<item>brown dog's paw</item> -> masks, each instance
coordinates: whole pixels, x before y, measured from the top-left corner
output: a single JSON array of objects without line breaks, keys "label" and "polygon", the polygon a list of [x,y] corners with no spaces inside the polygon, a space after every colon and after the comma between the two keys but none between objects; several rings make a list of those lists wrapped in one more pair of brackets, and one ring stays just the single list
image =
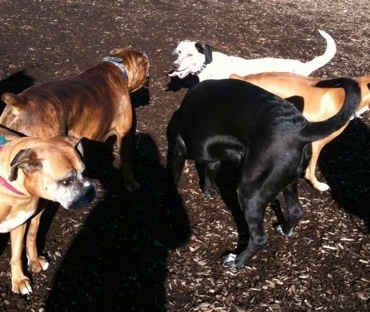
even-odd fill
[{"label": "brown dog's paw", "polygon": [[31,272],[36,273],[40,273],[38,272],[44,271],[48,268],[49,264],[49,263],[45,257],[40,256],[37,260],[30,260],[29,258],[28,265],[29,267]]},{"label": "brown dog's paw", "polygon": [[32,289],[30,279],[25,276],[21,277],[23,278],[16,279],[12,279],[12,291],[15,293],[25,295],[32,293]]}]

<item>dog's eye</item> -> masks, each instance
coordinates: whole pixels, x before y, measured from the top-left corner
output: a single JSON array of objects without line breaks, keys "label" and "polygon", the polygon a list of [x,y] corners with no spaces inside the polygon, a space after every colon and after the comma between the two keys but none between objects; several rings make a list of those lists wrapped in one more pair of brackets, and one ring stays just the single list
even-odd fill
[{"label": "dog's eye", "polygon": [[192,57],[194,55],[192,54],[188,54],[188,57]]},{"label": "dog's eye", "polygon": [[70,185],[75,181],[77,174],[76,170],[73,170],[67,178],[57,181],[59,182],[57,183],[63,186],[68,186]]}]

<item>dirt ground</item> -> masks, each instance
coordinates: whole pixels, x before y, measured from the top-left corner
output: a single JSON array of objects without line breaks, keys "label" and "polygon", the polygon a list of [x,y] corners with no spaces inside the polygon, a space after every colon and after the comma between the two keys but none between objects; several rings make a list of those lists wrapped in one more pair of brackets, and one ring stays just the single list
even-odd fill
[{"label": "dirt ground", "polygon": [[0,234],[0,311],[234,311],[370,311],[370,178],[369,113],[353,121],[343,134],[325,148],[320,157],[318,176],[330,184],[332,190],[322,193],[315,191],[304,179],[299,182],[299,196],[306,213],[292,238],[283,238],[272,230],[276,218],[272,210],[268,208],[265,221],[270,243],[239,271],[226,268],[220,262],[221,253],[243,244],[243,227],[238,216],[241,212],[236,198],[237,174],[232,166],[225,166],[219,180],[222,198],[211,201],[200,192],[194,165],[189,161],[179,186],[184,206],[175,226],[169,227],[164,213],[165,183],[164,167],[166,163],[168,124],[187,90],[165,91],[173,58],[171,51],[181,39],[207,41],[215,50],[248,58],[269,56],[307,60],[324,52],[325,42],[316,29],[323,29],[332,35],[337,44],[337,53],[330,63],[313,74],[322,77],[370,75],[370,28],[368,0],[324,1],[263,0],[235,1],[207,0],[175,1],[168,0],[64,1],[48,0],[10,1],[0,0],[0,93],[7,91],[19,92],[36,82],[48,81],[71,75],[94,65],[114,47],[128,47],[148,53],[151,63],[150,96],[133,95],[136,115],[136,126],[134,146],[136,176],[142,190],[132,194],[123,192],[120,173],[111,168],[108,143],[87,158],[87,175],[99,183],[100,198],[87,209],[75,212],[66,211],[54,204],[49,207],[43,217],[38,240],[39,249],[50,261],[49,269],[32,277],[34,292],[29,296],[14,295],[10,289],[10,247],[7,234]]}]

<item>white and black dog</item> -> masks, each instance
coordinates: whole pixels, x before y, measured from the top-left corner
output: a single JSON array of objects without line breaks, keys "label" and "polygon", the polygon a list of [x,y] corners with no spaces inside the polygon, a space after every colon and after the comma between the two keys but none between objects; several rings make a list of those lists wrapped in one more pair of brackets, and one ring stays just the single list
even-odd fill
[{"label": "white and black dog", "polygon": [[229,78],[230,74],[237,74],[242,76],[264,72],[290,72],[306,76],[310,75],[314,71],[328,63],[334,56],[336,52],[336,45],[334,40],[326,31],[319,30],[322,37],[324,37],[327,43],[327,47],[324,53],[305,63],[298,60],[277,58],[244,59],[236,56],[229,56],[220,52],[213,51],[209,45],[198,42],[185,40],[180,42],[173,52],[174,55],[177,55],[177,59],[173,63],[173,71],[168,75],[171,77],[178,77],[182,79],[186,77],[190,74],[198,76],[199,82],[208,79],[225,79]]}]

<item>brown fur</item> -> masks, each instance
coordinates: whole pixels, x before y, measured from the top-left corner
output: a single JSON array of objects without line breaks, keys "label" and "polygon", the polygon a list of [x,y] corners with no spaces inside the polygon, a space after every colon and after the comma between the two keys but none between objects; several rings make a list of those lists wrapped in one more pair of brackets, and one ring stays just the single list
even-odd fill
[{"label": "brown fur", "polygon": [[77,209],[87,205],[96,197],[96,187],[82,178],[84,167],[79,154],[75,148],[77,140],[67,137],[60,136],[44,139],[21,137],[12,132],[0,127],[1,139],[5,138],[1,145],[0,154],[0,177],[2,181],[0,185],[0,233],[10,232],[11,246],[11,269],[12,291],[16,293],[29,294],[32,290],[30,280],[23,272],[22,255],[25,236],[26,238],[26,251],[28,259],[28,264],[32,272],[39,272],[48,268],[48,262],[45,258],[38,255],[36,244],[36,238],[40,220],[44,207],[42,198],[58,202],[67,209]]},{"label": "brown fur", "polygon": [[[327,119],[337,113],[343,105],[345,93],[342,88],[321,88],[315,87],[315,84],[324,79],[307,77],[290,73],[275,73],[269,72],[244,76],[244,77],[233,74],[229,78],[243,80],[249,82],[290,101],[299,109],[308,120],[313,122]],[[312,184],[317,189],[321,191],[329,189],[328,185],[317,180],[315,173],[317,163],[319,155],[323,147],[343,132],[349,123],[337,131],[325,138],[321,140],[313,142],[312,147],[312,157],[306,170],[305,176]],[[359,83],[361,90],[361,102],[357,110],[358,114],[368,109],[370,105],[370,76],[363,76],[354,78]]]},{"label": "brown fur", "polygon": [[29,136],[42,137],[49,137],[61,134],[66,134],[78,138],[85,138],[96,141],[103,142],[109,137],[115,135],[117,139],[114,146],[114,166],[118,168],[122,163],[125,188],[132,191],[139,187],[133,176],[132,170],[130,132],[132,127],[133,117],[132,107],[129,93],[146,85],[149,65],[148,59],[145,54],[125,49],[113,49],[109,55],[122,58],[129,79],[124,78],[120,69],[110,62],[103,61],[93,67],[86,70],[75,76],[33,86],[18,95],[6,93],[2,96],[3,102],[7,105],[0,119],[0,123],[12,129]]}]

